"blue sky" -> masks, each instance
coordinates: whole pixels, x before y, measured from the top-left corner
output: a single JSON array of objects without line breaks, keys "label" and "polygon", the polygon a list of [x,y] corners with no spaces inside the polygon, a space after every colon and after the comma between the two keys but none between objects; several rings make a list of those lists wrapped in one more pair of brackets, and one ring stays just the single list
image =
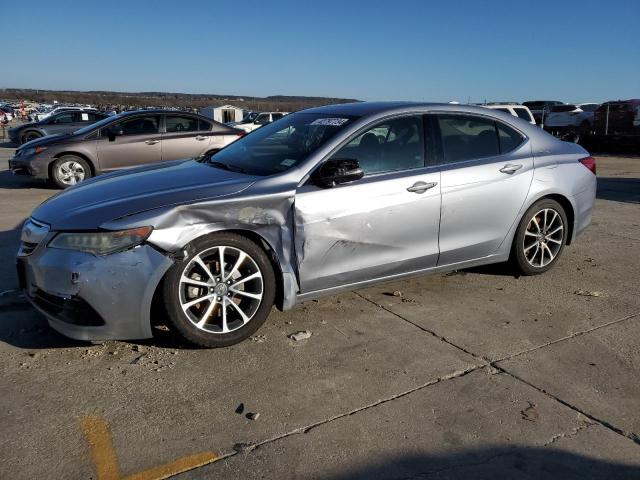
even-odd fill
[{"label": "blue sky", "polygon": [[460,101],[554,99],[569,101],[602,101],[610,99],[640,97],[640,0],[575,1],[461,0],[454,1],[352,0],[232,1],[15,1],[2,4],[4,54],[0,87],[85,90],[162,91],[266,96],[277,94],[345,97],[367,100],[405,100]]}]

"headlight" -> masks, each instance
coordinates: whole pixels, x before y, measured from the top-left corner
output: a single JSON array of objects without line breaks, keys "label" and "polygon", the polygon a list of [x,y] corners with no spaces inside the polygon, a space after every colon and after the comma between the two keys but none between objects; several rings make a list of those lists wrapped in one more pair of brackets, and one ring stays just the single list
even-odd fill
[{"label": "headlight", "polygon": [[47,149],[44,147],[39,146],[37,147],[33,147],[25,149],[21,152],[23,156],[28,156],[41,153],[42,152]]},{"label": "headlight", "polygon": [[114,231],[75,233],[58,233],[48,245],[51,248],[83,251],[97,255],[107,255],[132,248],[140,244],[146,240],[152,231],[152,227],[149,226],[119,231]]}]

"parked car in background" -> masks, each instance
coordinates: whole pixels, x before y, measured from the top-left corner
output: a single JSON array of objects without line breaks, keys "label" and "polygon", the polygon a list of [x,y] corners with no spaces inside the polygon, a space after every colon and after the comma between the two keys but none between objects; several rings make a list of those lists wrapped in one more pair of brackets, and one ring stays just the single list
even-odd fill
[{"label": "parked car in background", "polygon": [[517,117],[521,118],[535,126],[536,122],[530,110],[525,106],[520,104],[508,103],[489,103],[487,104],[483,104],[480,106],[487,108],[505,112]]},{"label": "parked car in background", "polygon": [[8,133],[11,141],[15,144],[22,144],[49,135],[70,133],[84,127],[92,124],[107,117],[107,115],[91,110],[75,110],[73,111],[62,111],[47,117],[41,121],[26,123],[9,129]]},{"label": "parked car in background", "polygon": [[544,129],[556,136],[563,137],[571,136],[572,140],[577,141],[581,135],[587,134],[592,130],[595,112],[599,105],[596,103],[581,103],[577,104],[565,104],[552,106],[546,116],[545,120]]},{"label": "parked car in background", "polygon": [[[160,110],[145,110],[125,113],[109,117],[80,129],[68,135],[49,136],[27,142],[17,149],[15,155],[9,162],[10,169],[17,174],[25,174],[44,179],[49,179],[60,188],[66,188],[98,174],[119,169],[171,160],[197,157],[216,152],[246,133],[198,115]],[[76,114],[80,112],[64,112],[61,114]]]},{"label": "parked car in background", "polygon": [[14,111],[12,107],[8,105],[4,104],[5,105],[0,105],[0,117],[5,117],[8,121],[12,121],[15,117]]},{"label": "parked car in background", "polygon": [[228,125],[244,130],[245,132],[249,132],[280,119],[289,113],[287,112],[250,112],[242,121],[229,123]]},{"label": "parked car in background", "polygon": [[251,336],[264,323],[274,303],[281,309],[291,309],[299,302],[396,279],[510,261],[517,272],[527,275],[540,274],[555,266],[563,251],[590,224],[596,191],[595,160],[579,145],[563,142],[523,120],[477,106],[396,102],[334,105],[293,113],[244,137],[209,159],[166,163],[116,173],[67,190],[40,205],[24,225],[17,261],[20,288],[53,328],[70,337],[84,340],[135,339],[152,337],[151,311],[164,312],[171,329],[192,343],[209,347],[229,346]]},{"label": "parked car in background", "polygon": [[599,135],[609,135],[640,136],[640,99],[631,99],[605,102],[599,106],[595,112],[594,119],[594,132]]},{"label": "parked car in background", "polygon": [[537,124],[543,127],[545,118],[549,111],[552,106],[558,105],[562,105],[564,103],[559,101],[543,100],[538,100],[536,101],[528,101],[521,103],[525,106],[530,110]]},{"label": "parked car in background", "polygon": [[40,121],[45,119],[60,112],[69,111],[97,111],[97,109],[89,107],[67,106],[60,106],[44,112],[36,113],[35,116],[36,121]]}]

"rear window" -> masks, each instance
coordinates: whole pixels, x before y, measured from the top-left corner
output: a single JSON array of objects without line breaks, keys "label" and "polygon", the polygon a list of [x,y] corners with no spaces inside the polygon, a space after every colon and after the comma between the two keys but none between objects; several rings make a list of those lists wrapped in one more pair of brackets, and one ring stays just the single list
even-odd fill
[{"label": "rear window", "polygon": [[583,105],[579,106],[579,108],[586,112],[595,112],[599,105],[597,104],[585,104],[587,105]]},{"label": "rear window", "polygon": [[497,123],[498,134],[499,138],[500,148],[500,153],[503,154],[512,151],[518,147],[522,142],[524,138],[520,133],[513,129],[501,123]]},{"label": "rear window", "polygon": [[495,121],[486,118],[464,115],[438,115],[438,121],[440,129],[445,163],[451,163],[500,155],[500,149]]}]

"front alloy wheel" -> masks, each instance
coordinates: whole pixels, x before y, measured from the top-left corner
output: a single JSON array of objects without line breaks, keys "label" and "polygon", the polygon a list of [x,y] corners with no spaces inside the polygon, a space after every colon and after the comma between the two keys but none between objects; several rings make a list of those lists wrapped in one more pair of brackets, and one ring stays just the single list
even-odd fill
[{"label": "front alloy wheel", "polygon": [[551,268],[558,259],[566,242],[567,234],[567,218],[563,207],[556,201],[549,199],[544,199],[535,203],[524,215],[518,228],[514,242],[512,254],[512,259],[520,272],[526,275],[532,275],[542,273]]},{"label": "front alloy wheel", "polygon": [[272,266],[264,251],[258,245],[246,238],[236,234],[218,233],[196,240],[186,248],[188,255],[184,260],[175,264],[165,277],[164,296],[169,322],[182,337],[195,344],[207,347],[218,347],[232,345],[252,335],[267,318],[275,297],[275,279]]}]

